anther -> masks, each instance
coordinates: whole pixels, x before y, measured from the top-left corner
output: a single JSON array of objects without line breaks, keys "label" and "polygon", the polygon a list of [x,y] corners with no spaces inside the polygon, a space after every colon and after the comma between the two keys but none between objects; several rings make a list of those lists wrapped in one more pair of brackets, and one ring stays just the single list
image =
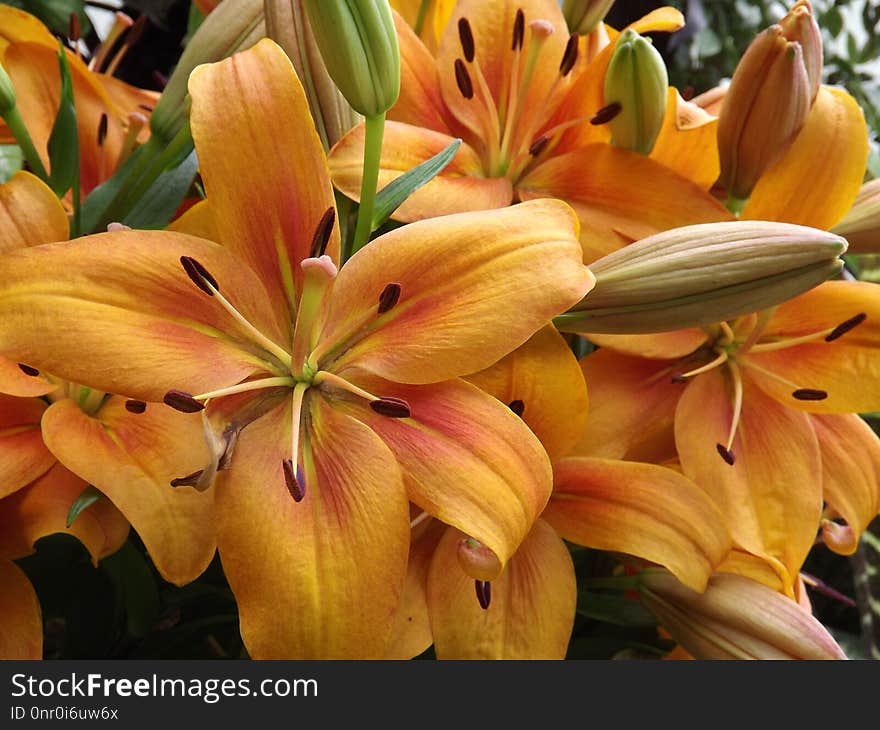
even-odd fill
[{"label": "anther", "polygon": [[198,470],[186,476],[173,479],[170,483],[171,487],[190,486],[195,486],[204,473],[204,470]]},{"label": "anther", "polygon": [[103,146],[106,139],[108,128],[108,117],[106,113],[102,113],[100,119],[98,127],[97,138],[97,142],[98,146]]},{"label": "anther", "polygon": [[682,384],[687,382],[687,379],[682,372],[675,372],[670,378],[670,382],[674,384]]},{"label": "anther", "polygon": [[463,17],[458,20],[458,29],[460,42],[465,60],[469,63],[473,62],[475,55],[475,45],[471,27],[467,18]]},{"label": "anther", "polygon": [[303,483],[298,479],[291,460],[288,459],[283,461],[283,469],[286,486],[291,496],[295,502],[301,502],[305,495],[305,488]]},{"label": "anther", "polygon": [[68,37],[74,45],[78,44],[81,36],[81,29],[79,17],[76,12],[71,12],[69,18],[69,26]]},{"label": "anther", "polygon": [[836,326],[831,333],[825,337],[825,342],[831,342],[839,338],[864,322],[867,318],[867,314],[862,312]]},{"label": "anther", "polygon": [[795,399],[803,401],[817,401],[824,400],[828,397],[828,393],[826,391],[817,389],[802,388],[793,391],[792,395]]},{"label": "anther", "polygon": [[681,96],[684,101],[690,101],[694,97],[695,93],[695,88],[691,85],[687,85],[681,92]]},{"label": "anther", "polygon": [[590,120],[590,124],[595,125],[600,125],[608,123],[616,117],[622,110],[622,105],[618,102],[613,102],[598,110]]},{"label": "anther", "polygon": [[331,237],[336,218],[336,212],[334,207],[329,207],[322,216],[315,230],[310,249],[310,258],[318,258],[324,256]]},{"label": "anther", "polygon": [[383,314],[387,312],[395,306],[399,300],[401,292],[401,285],[395,282],[391,282],[385,286],[379,297],[378,313]]},{"label": "anther", "polygon": [[491,599],[491,585],[489,581],[485,581],[475,580],[475,587],[477,599],[481,608],[484,610],[488,609]]},{"label": "anther", "polygon": [[178,390],[169,390],[164,396],[163,401],[165,404],[183,413],[193,413],[198,412],[204,409],[205,405],[194,398],[191,394]]},{"label": "anther", "polygon": [[567,76],[572,70],[576,62],[578,55],[578,47],[579,35],[576,33],[572,33],[567,42],[559,68],[560,75],[563,77]]},{"label": "anther", "polygon": [[132,413],[137,414],[141,414],[145,412],[147,405],[145,402],[132,399],[130,399],[125,402],[125,406],[126,410]]},{"label": "anther", "polygon": [[411,410],[409,405],[405,400],[392,397],[383,397],[369,402],[372,410],[381,415],[394,418],[407,418],[411,416]]},{"label": "anther", "polygon": [[525,403],[520,399],[516,399],[509,402],[508,406],[513,413],[518,416],[522,418],[525,408]]},{"label": "anther", "polygon": [[27,375],[33,377],[39,376],[39,370],[28,365],[20,363],[18,363],[18,367]]},{"label": "anther", "polygon": [[525,18],[522,9],[518,9],[516,13],[513,30],[513,38],[511,50],[516,51],[522,49],[524,40]]},{"label": "anther", "polygon": [[180,262],[189,277],[197,287],[210,296],[214,296],[211,287],[215,290],[219,291],[219,286],[214,278],[198,261],[191,257],[185,256],[180,256]]},{"label": "anther", "polygon": [[543,135],[535,140],[529,147],[529,154],[533,157],[538,157],[546,147],[550,140],[547,136]]},{"label": "anther", "polygon": [[474,94],[473,83],[462,59],[456,59],[454,65],[456,82],[461,93],[464,98],[469,100],[473,98]]},{"label": "anther", "polygon": [[735,462],[735,455],[732,450],[727,448],[720,443],[716,443],[716,448],[718,452],[721,457],[728,465],[733,466]]}]

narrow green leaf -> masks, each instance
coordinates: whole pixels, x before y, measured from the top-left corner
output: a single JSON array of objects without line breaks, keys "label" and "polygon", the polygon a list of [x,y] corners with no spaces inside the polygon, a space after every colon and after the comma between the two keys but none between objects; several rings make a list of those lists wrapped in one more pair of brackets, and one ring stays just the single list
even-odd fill
[{"label": "narrow green leaf", "polygon": [[163,173],[157,178],[146,192],[123,218],[122,223],[133,228],[146,229],[162,229],[169,223],[192,185],[198,168],[196,153],[192,149],[179,165]]},{"label": "narrow green leaf", "polygon": [[456,139],[438,154],[414,167],[387,185],[377,193],[373,217],[373,230],[381,226],[402,203],[417,189],[431,180],[443,170],[455,155],[461,143],[461,139]]},{"label": "narrow green leaf", "polygon": [[91,191],[83,203],[81,211],[83,233],[96,233],[101,231],[97,230],[102,216],[107,208],[121,189],[127,179],[141,168],[141,158],[148,153],[148,144],[138,147],[126,161],[111,177]]},{"label": "narrow green leaf", "polygon": [[67,528],[70,528],[73,523],[82,512],[103,497],[102,493],[91,484],[84,489],[73,503],[69,509],[66,521]]},{"label": "narrow green leaf", "polygon": [[656,625],[657,621],[652,614],[639,603],[620,594],[614,594],[579,591],[577,613],[582,616],[605,622],[623,626],[643,627]]},{"label": "narrow green leaf", "polygon": [[50,30],[59,35],[67,36],[70,26],[70,17],[72,13],[76,13],[79,19],[81,35],[86,36],[91,30],[91,24],[88,16],[85,11],[85,4],[83,0],[20,0],[11,4],[13,4],[38,17]]},{"label": "narrow green leaf", "polygon": [[70,71],[63,47],[58,53],[58,57],[61,80],[60,105],[47,146],[49,154],[51,169],[48,182],[54,193],[61,198],[75,183],[79,174],[79,146],[77,122]]},{"label": "narrow green leaf", "polygon": [[110,578],[115,586],[125,614],[127,634],[136,637],[142,637],[148,634],[159,617],[160,607],[159,593],[153,571],[146,558],[130,541],[126,541],[121,549],[101,562],[101,568]]}]

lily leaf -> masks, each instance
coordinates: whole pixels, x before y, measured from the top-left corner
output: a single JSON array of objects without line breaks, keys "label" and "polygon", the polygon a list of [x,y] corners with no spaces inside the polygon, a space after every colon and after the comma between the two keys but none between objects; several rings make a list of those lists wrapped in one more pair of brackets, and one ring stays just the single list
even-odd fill
[{"label": "lily leaf", "polygon": [[133,228],[144,229],[162,229],[168,224],[192,185],[198,168],[196,153],[192,149],[179,165],[161,174],[125,216],[121,222]]},{"label": "lily leaf", "polygon": [[57,196],[61,197],[76,183],[79,173],[79,145],[76,113],[74,105],[73,90],[69,67],[63,48],[58,54],[61,82],[60,104],[47,146],[49,154],[51,169],[48,181],[50,187]]},{"label": "lily leaf", "polygon": [[84,489],[73,503],[69,509],[66,521],[67,528],[70,528],[73,523],[80,514],[86,509],[103,497],[102,493],[91,484]]}]

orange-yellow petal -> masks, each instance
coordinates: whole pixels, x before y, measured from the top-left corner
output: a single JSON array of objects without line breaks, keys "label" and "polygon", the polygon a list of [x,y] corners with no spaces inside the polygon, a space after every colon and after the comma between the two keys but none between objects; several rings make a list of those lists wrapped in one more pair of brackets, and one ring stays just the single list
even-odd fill
[{"label": "orange-yellow petal", "polygon": [[7,496],[44,474],[56,461],[44,444],[40,428],[40,420],[46,408],[45,403],[36,398],[23,398],[0,394],[0,498]]},{"label": "orange-yellow petal", "polygon": [[593,334],[587,335],[590,340],[601,347],[611,349],[619,353],[639,357],[653,359],[673,359],[682,358],[694,352],[707,341],[706,331],[696,328],[651,334],[633,335],[615,335]]},{"label": "orange-yellow petal", "polygon": [[27,576],[11,561],[0,558],[0,657],[5,660],[42,660],[42,648],[43,630],[39,600]]},{"label": "orange-yellow petal", "polygon": [[476,595],[474,580],[463,572],[457,561],[458,545],[465,535],[453,529],[448,530],[438,546],[431,564],[428,582],[428,602],[437,659],[486,660],[564,659],[574,622],[576,599],[575,571],[568,550],[551,526],[539,519],[502,574],[490,583],[490,600],[487,609],[481,608]]},{"label": "orange-yellow petal", "polygon": [[18,171],[7,183],[0,185],[0,253],[49,242],[67,240],[69,236],[68,220],[64,208],[49,187],[38,178],[27,171]]},{"label": "orange-yellow petal", "polygon": [[566,540],[597,549],[626,553],[665,566],[681,581],[695,590],[703,590],[712,572],[732,546],[724,517],[712,499],[692,481],[671,469],[651,464],[583,457],[564,459],[554,466],[554,491],[542,517]]},{"label": "orange-yellow petal", "polygon": [[863,112],[854,98],[841,89],[821,87],[805,124],[784,156],[759,179],[742,213],[742,218],[783,221],[828,230],[840,221],[849,210],[862,184],[868,155],[868,134]]},{"label": "orange-yellow petal", "polygon": [[58,386],[52,383],[41,373],[34,375],[25,372],[17,362],[0,356],[0,393],[25,397],[41,396],[56,390]]},{"label": "orange-yellow petal", "polygon": [[183,233],[212,241],[220,240],[219,227],[207,200],[202,200],[187,209],[181,216],[170,222],[166,229],[172,231]]},{"label": "orange-yellow petal", "polygon": [[58,49],[58,41],[38,18],[19,9],[6,4],[0,4],[0,58],[8,45],[15,42],[24,41],[40,43],[49,48]]},{"label": "orange-yellow petal", "polygon": [[87,415],[70,399],[58,401],[47,410],[42,423],[46,444],[61,463],[104,493],[129,521],[142,539],[153,562],[163,578],[179,586],[192,581],[204,571],[214,555],[213,490],[200,492],[188,487],[173,488],[170,483],[172,479],[188,475],[206,466],[212,457],[204,440],[200,415],[181,414],[162,404],[150,403],[141,415],[126,410],[124,398],[114,397],[105,404],[94,418]]}]

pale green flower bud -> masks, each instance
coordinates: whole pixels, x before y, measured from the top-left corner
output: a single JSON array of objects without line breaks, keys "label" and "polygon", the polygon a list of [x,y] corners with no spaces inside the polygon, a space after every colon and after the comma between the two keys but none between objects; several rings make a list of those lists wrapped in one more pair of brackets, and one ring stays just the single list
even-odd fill
[{"label": "pale green flower bud", "polygon": [[816,286],[840,271],[843,262],[838,258],[847,248],[846,240],[832,233],[799,225],[762,221],[731,221],[688,226],[669,230],[638,241],[596,261],[589,266],[596,278],[596,286],[581,302],[554,320],[561,331],[586,333],[625,334],[650,333],[713,324],[779,304]]},{"label": "pale green flower bud", "polygon": [[845,216],[832,230],[836,234],[846,237],[849,243],[849,253],[880,253],[880,177],[863,184],[852,206]]},{"label": "pale green flower bud", "polygon": [[620,104],[620,112],[608,123],[614,145],[646,155],[650,153],[662,126],[666,108],[668,83],[668,76],[664,61],[649,38],[643,37],[633,30],[629,29],[621,33],[616,42],[605,76],[604,93],[606,105]]},{"label": "pale green flower bud", "polygon": [[614,4],[614,0],[564,0],[562,4],[562,11],[570,31],[584,35],[593,32],[604,19]]},{"label": "pale green flower bud", "polygon": [[400,89],[400,61],[398,41],[388,0],[304,0],[310,24],[328,72],[353,109],[367,117],[374,117],[384,113],[397,101]]}]

